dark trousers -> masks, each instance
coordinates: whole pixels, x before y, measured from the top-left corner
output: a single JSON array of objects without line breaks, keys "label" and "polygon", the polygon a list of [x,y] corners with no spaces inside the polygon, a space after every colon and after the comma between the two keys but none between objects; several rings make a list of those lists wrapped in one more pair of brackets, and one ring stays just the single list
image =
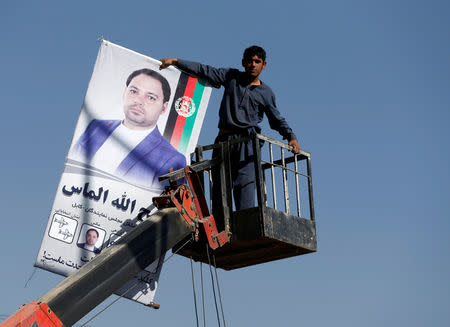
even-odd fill
[{"label": "dark trousers", "polygon": [[[245,141],[245,142],[233,144],[229,146],[230,169],[234,199],[236,210],[240,210],[255,207],[255,168],[252,141]],[[213,183],[212,187],[213,203],[213,214],[219,227],[223,227],[223,220],[224,216],[223,212],[222,193],[222,187],[220,176],[220,165],[214,167],[212,171],[212,177]],[[234,140],[243,136],[242,134],[219,134],[216,138],[215,143]],[[213,160],[221,157],[218,149],[214,149],[213,154]]]}]

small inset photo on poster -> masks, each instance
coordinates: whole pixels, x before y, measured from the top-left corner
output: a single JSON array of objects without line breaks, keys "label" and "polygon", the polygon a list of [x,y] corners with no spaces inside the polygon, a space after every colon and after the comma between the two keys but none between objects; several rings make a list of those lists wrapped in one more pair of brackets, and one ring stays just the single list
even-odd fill
[{"label": "small inset photo on poster", "polygon": [[101,252],[103,242],[106,234],[105,230],[93,226],[88,224],[83,224],[80,232],[77,244],[78,247],[95,253],[96,254]]}]

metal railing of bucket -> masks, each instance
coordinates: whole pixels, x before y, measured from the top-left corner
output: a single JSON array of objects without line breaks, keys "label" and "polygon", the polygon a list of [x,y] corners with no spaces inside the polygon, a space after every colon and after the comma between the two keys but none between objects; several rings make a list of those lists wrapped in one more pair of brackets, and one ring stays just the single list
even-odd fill
[{"label": "metal railing of bucket", "polygon": [[[212,166],[216,166],[215,173],[220,173],[222,200],[224,212],[225,225],[228,225],[233,206],[232,195],[232,180],[230,170],[231,164],[229,153],[230,146],[239,142],[252,142],[254,158],[258,207],[268,206],[279,211],[279,202],[283,202],[285,213],[304,218],[306,210],[310,220],[315,221],[313,197],[312,175],[311,168],[311,157],[310,153],[302,150],[298,155],[290,152],[291,147],[287,144],[260,134],[253,135],[211,145],[197,147],[195,153],[197,162],[203,162],[197,171],[203,171],[208,174],[206,179],[200,174],[206,190],[212,195]],[[278,192],[279,182],[282,186],[283,192]],[[215,148],[216,154],[215,159],[212,158],[212,152]],[[208,181],[208,187],[204,184]],[[306,192],[306,197],[302,194]],[[294,197],[296,201],[291,201]]]}]

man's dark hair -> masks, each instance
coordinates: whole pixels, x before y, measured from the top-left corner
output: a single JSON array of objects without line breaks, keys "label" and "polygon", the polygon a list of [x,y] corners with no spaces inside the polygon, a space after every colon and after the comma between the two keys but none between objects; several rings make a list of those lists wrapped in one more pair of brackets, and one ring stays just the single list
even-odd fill
[{"label": "man's dark hair", "polygon": [[163,94],[164,101],[162,102],[168,102],[170,98],[171,91],[170,86],[166,78],[164,77],[159,73],[155,71],[150,69],[145,68],[143,69],[137,70],[131,73],[127,79],[126,82],[126,86],[128,87],[132,79],[139,75],[143,74],[151,77],[161,82]]},{"label": "man's dark hair", "polygon": [[264,63],[266,59],[266,51],[261,47],[253,45],[245,49],[243,55],[243,60],[245,61],[252,58],[254,55],[258,56]]},{"label": "man's dark hair", "polygon": [[91,228],[87,230],[86,233],[86,237],[87,235],[90,231],[95,231],[96,235],[97,233],[97,239],[99,236],[99,234],[97,230],[93,228]]}]

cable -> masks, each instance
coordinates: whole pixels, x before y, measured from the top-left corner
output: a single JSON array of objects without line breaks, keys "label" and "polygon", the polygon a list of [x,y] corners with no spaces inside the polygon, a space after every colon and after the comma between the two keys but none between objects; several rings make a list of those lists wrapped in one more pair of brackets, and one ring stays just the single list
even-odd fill
[{"label": "cable", "polygon": [[224,327],[226,327],[226,325],[225,320],[223,307],[221,294],[218,277],[216,264],[215,257],[213,254],[213,260],[215,271],[216,281],[218,292],[219,297],[220,305],[222,316]]},{"label": "cable", "polygon": [[138,286],[138,282],[136,282],[128,288],[125,292],[120,295],[114,300],[104,308],[89,319],[86,322],[79,326],[79,327],[83,327],[88,323],[98,316],[115,303],[123,297],[132,289],[137,286]]},{"label": "cable", "polygon": [[[132,289],[139,285],[140,281],[139,280],[133,284],[126,290],[114,300],[104,308],[89,319],[86,322],[79,326],[79,327],[83,327],[88,323],[98,316],[115,303],[123,297]],[[164,260],[164,264],[166,262],[173,257],[173,255],[177,253],[179,251],[191,241],[191,239],[190,239],[184,243],[176,252],[173,252],[171,256]],[[151,273],[149,271],[147,275],[148,277]]]},{"label": "cable", "polygon": [[182,250],[184,246],[186,246],[190,241],[191,243],[192,239],[193,238],[189,239],[179,248],[174,252],[172,252],[172,254],[166,259],[165,259],[164,263],[166,262],[181,250]]},{"label": "cable", "polygon": [[203,316],[203,326],[206,327],[206,322],[205,307],[204,286],[203,279],[202,266],[202,262],[200,262],[200,269],[201,281],[202,299],[202,306],[203,312],[202,310]]},{"label": "cable", "polygon": [[191,268],[192,282],[193,291],[194,301],[195,310],[196,320],[196,326],[199,327],[199,323],[198,314],[197,305],[196,296],[194,280],[194,272],[193,268],[192,257],[190,257],[190,264]]},{"label": "cable", "polygon": [[219,327],[221,326],[220,321],[218,309],[216,295],[215,291],[214,280],[211,266],[211,262],[209,252],[209,247],[207,243],[206,245],[207,253],[209,265],[211,278],[213,292],[215,305],[217,318]]},{"label": "cable", "polygon": [[30,276],[26,282],[24,286],[24,288],[26,288],[28,284],[31,280],[37,270],[37,268],[36,266]]}]

